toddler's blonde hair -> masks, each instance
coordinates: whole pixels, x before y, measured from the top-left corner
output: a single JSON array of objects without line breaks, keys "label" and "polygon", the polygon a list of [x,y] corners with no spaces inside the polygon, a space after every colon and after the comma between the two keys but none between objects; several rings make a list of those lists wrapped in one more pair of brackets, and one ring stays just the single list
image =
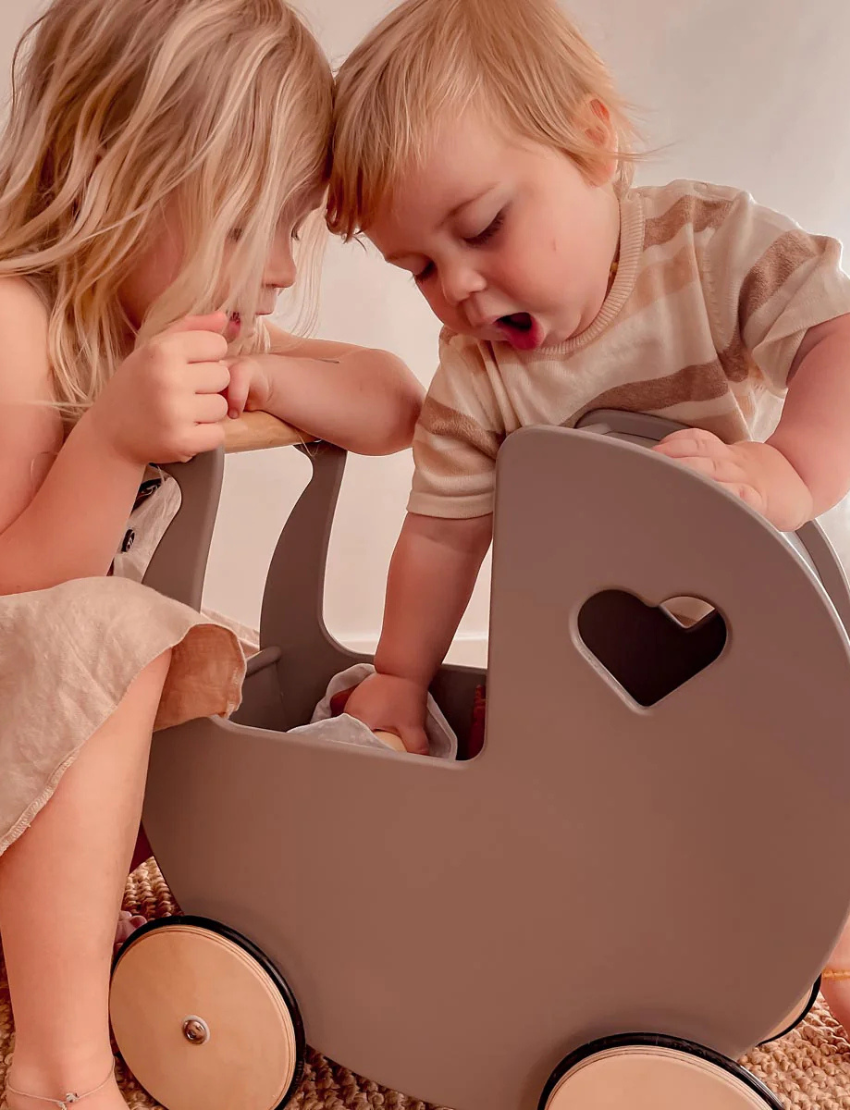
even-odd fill
[{"label": "toddler's blonde hair", "polygon": [[[284,0],[56,0],[23,37],[15,56],[11,113],[0,147],[0,275],[24,275],[42,295],[49,312],[49,351],[57,403],[72,421],[93,402],[125,352],[128,324],[115,291],[159,228],[166,201],[176,205],[184,249],[182,270],[173,285],[151,307],[139,333],[139,341],[187,314],[237,308],[248,316],[257,306],[267,254],[282,212],[296,216],[326,182],[333,95],[331,68],[311,34]],[[222,304],[221,272],[228,251],[226,303]]]},{"label": "toddler's blonde hair", "polygon": [[[602,165],[616,161],[616,187],[624,191],[631,181],[636,133],[605,64],[553,0],[406,0],[383,20],[350,55],[337,75],[333,160],[329,190],[328,226],[346,239],[367,228],[390,195],[400,174],[412,163],[426,157],[437,126],[473,105],[511,133],[565,153],[589,176]],[[605,106],[609,120],[597,108]]]}]

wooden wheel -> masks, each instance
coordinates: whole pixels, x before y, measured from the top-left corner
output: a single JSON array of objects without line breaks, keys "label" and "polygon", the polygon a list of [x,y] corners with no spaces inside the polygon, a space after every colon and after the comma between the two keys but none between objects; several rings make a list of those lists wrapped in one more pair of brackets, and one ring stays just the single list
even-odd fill
[{"label": "wooden wheel", "polygon": [[296,1003],[284,979],[255,946],[232,930],[202,918],[182,917],[153,921],[133,935],[118,955],[113,971],[110,1001],[112,1027],[120,1053],[139,1083],[168,1110],[278,1110],[286,1105],[298,1086],[303,1066],[305,1039]]},{"label": "wooden wheel", "polygon": [[585,1046],[564,1061],[551,1078],[539,1105],[541,1110],[704,1110],[781,1110],[781,1104],[767,1088],[737,1064],[700,1046],[674,1038],[641,1034],[604,1039]]}]

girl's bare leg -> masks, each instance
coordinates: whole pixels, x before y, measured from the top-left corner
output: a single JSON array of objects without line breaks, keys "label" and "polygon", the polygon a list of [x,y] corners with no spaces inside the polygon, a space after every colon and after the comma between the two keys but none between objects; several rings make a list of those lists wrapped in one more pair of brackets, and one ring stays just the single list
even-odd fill
[{"label": "girl's bare leg", "polygon": [[[108,1019],[108,990],[116,922],[139,825],[153,723],[170,660],[170,652],[156,659],[135,681],[111,718],[90,738],[29,830],[0,858],[0,931],[8,975],[16,1033],[16,1046],[8,1083],[20,1092],[60,1100],[66,1092],[90,1092],[104,1080],[112,1063]],[[126,1110],[126,1104],[114,1081],[80,1105],[82,1110]],[[8,1092],[9,1110],[36,1110],[46,1104]]]}]

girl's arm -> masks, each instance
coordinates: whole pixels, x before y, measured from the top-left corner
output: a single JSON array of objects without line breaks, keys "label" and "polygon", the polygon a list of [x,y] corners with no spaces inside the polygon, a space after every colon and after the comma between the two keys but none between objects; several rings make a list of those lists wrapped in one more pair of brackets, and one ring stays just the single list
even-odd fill
[{"label": "girl's arm", "polygon": [[229,399],[233,408],[261,408],[312,435],[363,455],[380,455],[398,452],[410,445],[423,398],[423,388],[401,360],[388,352],[321,340],[299,339],[270,326],[273,352],[244,360],[259,366],[261,382],[259,391],[255,393],[256,382],[244,376],[240,397],[233,392],[240,389],[237,372],[233,376]]},{"label": "girl's arm", "polygon": [[9,279],[0,282],[0,595],[42,589],[73,578],[106,574],[120,542],[144,469],[109,454],[89,422],[81,421],[63,446],[63,429],[59,413],[52,407],[47,350],[47,313],[34,291],[23,280]]},{"label": "girl's arm", "polygon": [[106,575],[120,544],[147,462],[187,459],[222,442],[226,406],[219,394],[230,376],[222,361],[228,347],[220,332],[226,325],[226,315],[182,321],[134,353],[119,367],[98,402],[85,414],[64,442],[60,417],[53,407],[47,351],[47,312],[34,291],[21,279],[0,280],[0,595],[43,589],[72,579]]}]

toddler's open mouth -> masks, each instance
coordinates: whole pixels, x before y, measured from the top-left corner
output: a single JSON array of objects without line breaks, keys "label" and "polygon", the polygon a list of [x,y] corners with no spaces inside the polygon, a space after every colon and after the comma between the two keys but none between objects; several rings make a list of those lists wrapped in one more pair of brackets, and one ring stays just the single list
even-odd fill
[{"label": "toddler's open mouth", "polygon": [[541,325],[528,313],[520,312],[500,317],[496,322],[498,327],[507,341],[517,350],[534,350],[541,345],[544,337]]}]

